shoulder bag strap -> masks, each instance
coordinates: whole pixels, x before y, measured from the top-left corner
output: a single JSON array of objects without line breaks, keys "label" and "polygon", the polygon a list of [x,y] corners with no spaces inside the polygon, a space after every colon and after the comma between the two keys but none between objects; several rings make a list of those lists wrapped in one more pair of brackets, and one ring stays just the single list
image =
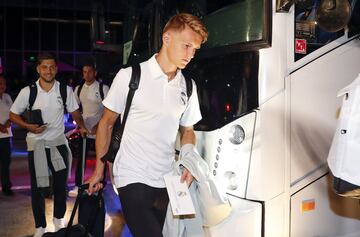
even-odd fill
[{"label": "shoulder bag strap", "polygon": [[[131,78],[129,84],[129,89],[127,97],[126,102],[123,118],[122,122],[120,116],[119,116],[114,125],[112,133],[112,139],[113,139],[117,140],[120,145],[121,141],[126,122],[127,118],[135,91],[137,90],[139,85],[141,72],[140,66],[141,65],[137,64],[132,66],[132,73]],[[106,160],[107,162],[106,155],[101,158],[101,159],[105,164]]]},{"label": "shoulder bag strap", "polygon": [[140,65],[138,64],[132,66],[132,72],[131,79],[129,83],[129,90],[126,102],[126,105],[123,118],[121,124],[119,131],[120,137],[120,143],[121,141],[121,140],[126,122],[127,118],[135,91],[137,90],[139,85],[141,72]]},{"label": "shoulder bag strap", "polygon": [[29,86],[30,90],[29,99],[28,103],[29,101],[29,111],[31,111],[34,104],[35,100],[37,96],[37,87],[36,83],[31,83]]},{"label": "shoulder bag strap", "polygon": [[103,82],[99,82],[99,91],[101,99],[104,100],[104,88],[103,90],[104,85]]},{"label": "shoulder bag strap", "polygon": [[126,105],[122,122],[121,121],[120,134],[120,140],[121,142],[122,133],[123,135],[125,125],[130,108],[132,100],[134,96],[135,92],[139,86],[140,78],[140,66],[141,65],[137,64],[133,66],[132,65],[132,70],[131,77],[129,85],[129,92],[126,101]]},{"label": "shoulder bag strap", "polygon": [[64,114],[68,113],[67,112],[67,107],[66,103],[67,99],[67,85],[64,83],[60,83],[60,93],[62,100],[64,108]]}]

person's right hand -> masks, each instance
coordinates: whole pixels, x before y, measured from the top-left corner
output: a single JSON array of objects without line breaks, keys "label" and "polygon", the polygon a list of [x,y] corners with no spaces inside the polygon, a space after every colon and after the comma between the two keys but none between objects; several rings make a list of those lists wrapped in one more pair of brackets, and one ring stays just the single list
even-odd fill
[{"label": "person's right hand", "polygon": [[96,192],[97,192],[104,187],[101,181],[103,180],[103,175],[98,175],[95,171],[93,174],[85,183],[88,183],[89,185],[89,189],[87,191],[88,194],[91,195]]},{"label": "person's right hand", "polygon": [[45,124],[40,126],[36,124],[28,124],[26,127],[26,129],[32,133],[38,134],[43,132],[47,127],[47,125]]},{"label": "person's right hand", "polygon": [[80,133],[83,138],[86,138],[88,133],[89,135],[90,133],[86,128],[82,128],[80,127],[78,128]]}]

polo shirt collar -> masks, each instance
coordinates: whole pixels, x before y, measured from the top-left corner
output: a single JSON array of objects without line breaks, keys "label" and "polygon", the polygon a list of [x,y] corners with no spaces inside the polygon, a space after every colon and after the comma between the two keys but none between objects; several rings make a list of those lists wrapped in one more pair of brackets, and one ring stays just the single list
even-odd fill
[{"label": "polo shirt collar", "polygon": [[44,91],[40,85],[39,81],[41,80],[39,78],[36,82],[37,87],[39,92],[49,93],[55,91],[56,91],[57,83],[56,79],[55,82],[52,87],[48,92]]},{"label": "polo shirt collar", "polygon": [[92,88],[96,86],[98,82],[96,79],[94,82],[93,80],[93,83],[89,84],[91,85],[87,85],[84,81],[84,86],[87,88]]},{"label": "polo shirt collar", "polygon": [[[168,78],[168,77],[162,70],[155,57],[158,54],[155,54],[148,60],[150,72],[152,76],[152,78],[157,79],[164,78],[162,77]],[[181,70],[178,69],[175,76],[173,80],[174,80],[181,77]]]}]

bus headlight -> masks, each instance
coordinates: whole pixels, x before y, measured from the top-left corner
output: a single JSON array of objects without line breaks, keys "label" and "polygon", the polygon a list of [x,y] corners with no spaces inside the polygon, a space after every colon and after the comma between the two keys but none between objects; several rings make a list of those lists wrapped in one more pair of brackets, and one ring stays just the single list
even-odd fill
[{"label": "bus headlight", "polygon": [[236,125],[231,126],[229,133],[229,139],[232,144],[237,145],[241,144],[245,138],[245,134],[244,130],[240,125],[236,124]]}]

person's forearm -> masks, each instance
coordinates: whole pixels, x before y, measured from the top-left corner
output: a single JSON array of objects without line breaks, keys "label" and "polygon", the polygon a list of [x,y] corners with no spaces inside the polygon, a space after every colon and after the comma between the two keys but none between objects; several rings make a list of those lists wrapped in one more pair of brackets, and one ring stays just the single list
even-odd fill
[{"label": "person's forearm", "polygon": [[95,145],[96,149],[96,164],[95,173],[99,174],[103,172],[104,167],[104,163],[101,159],[107,152],[110,144],[112,129],[113,129],[113,125],[107,121],[105,120],[107,119],[102,118],[99,122],[97,126],[96,139]]},{"label": "person's forearm", "polygon": [[196,139],[195,134],[193,130],[180,129],[181,134],[181,138],[180,142],[181,146],[185,144],[191,144],[195,145],[196,141]]},{"label": "person's forearm", "polygon": [[77,110],[71,113],[73,120],[75,120],[75,121],[78,127],[79,126],[81,128],[86,129],[84,123],[83,119],[80,112],[78,111],[80,110]]},{"label": "person's forearm", "polygon": [[18,125],[23,128],[28,129],[27,127],[29,124],[24,121],[21,116],[14,113],[10,112],[10,121]]}]

